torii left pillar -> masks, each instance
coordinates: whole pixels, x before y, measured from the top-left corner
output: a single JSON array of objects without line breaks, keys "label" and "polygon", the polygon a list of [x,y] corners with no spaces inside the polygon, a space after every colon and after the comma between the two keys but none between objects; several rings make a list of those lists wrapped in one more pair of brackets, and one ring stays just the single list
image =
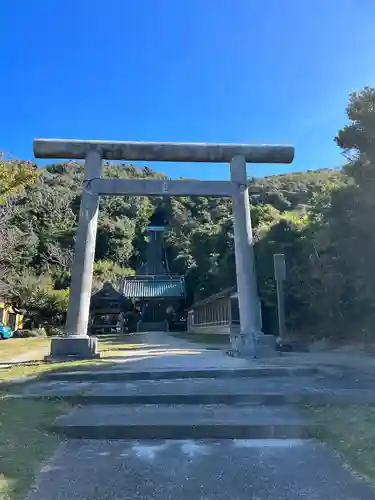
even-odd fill
[{"label": "torii left pillar", "polygon": [[90,192],[90,179],[101,177],[102,169],[102,156],[99,148],[90,148],[86,155],[84,173],[85,182],[81,199],[79,219],[76,237],[75,252],[72,274],[68,310],[64,336],[58,337],[53,337],[51,343],[51,354],[47,357],[53,359],[72,357],[78,359],[100,358],[97,338],[88,335],[88,323],[92,284],[92,280],[95,251],[100,195]]}]

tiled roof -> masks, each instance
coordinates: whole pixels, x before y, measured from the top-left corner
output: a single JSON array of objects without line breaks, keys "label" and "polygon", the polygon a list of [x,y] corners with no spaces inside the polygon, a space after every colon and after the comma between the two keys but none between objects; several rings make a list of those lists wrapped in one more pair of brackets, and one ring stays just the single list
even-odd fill
[{"label": "tiled roof", "polygon": [[125,297],[134,298],[162,298],[183,297],[185,292],[184,287],[184,279],[181,277],[167,277],[156,278],[152,277],[144,277],[124,278],[123,283],[122,292]]},{"label": "tiled roof", "polygon": [[233,287],[227,288],[215,294],[209,296],[194,303],[190,308],[191,309],[195,308],[196,307],[205,305],[209,303],[214,302],[219,299],[226,297],[236,298],[237,296],[237,287],[235,286]]}]

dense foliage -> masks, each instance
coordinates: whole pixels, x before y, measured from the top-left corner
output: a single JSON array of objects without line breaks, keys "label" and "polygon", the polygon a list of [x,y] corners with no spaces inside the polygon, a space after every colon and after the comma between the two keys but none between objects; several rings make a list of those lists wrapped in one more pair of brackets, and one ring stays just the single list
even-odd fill
[{"label": "dense foliage", "polygon": [[[276,295],[273,274],[273,253],[285,252],[287,263],[287,314],[290,329],[316,335],[359,335],[370,332],[375,313],[375,261],[371,255],[375,237],[375,89],[365,88],[362,92],[351,94],[347,111],[349,122],[334,138],[347,157],[347,165],[341,169],[329,169],[281,175],[249,180],[259,288],[264,310],[265,330],[275,332]],[[53,164],[36,171],[31,164],[23,162],[11,165],[3,158],[0,164],[1,231],[7,248],[0,251],[0,271],[12,292],[28,310],[38,310],[51,317],[66,310],[75,232],[83,174],[82,163]],[[107,280],[116,281],[121,275],[133,273],[144,258],[146,245],[144,228],[157,207],[162,206],[169,220],[170,230],[167,235],[167,251],[172,272],[185,274],[189,303],[235,284],[234,241],[230,199],[183,197],[170,199],[133,197],[102,198],[98,231],[94,280],[95,288]],[[129,165],[105,164],[105,176],[123,178],[164,178],[163,174]],[[23,175],[9,175],[15,167]]]}]

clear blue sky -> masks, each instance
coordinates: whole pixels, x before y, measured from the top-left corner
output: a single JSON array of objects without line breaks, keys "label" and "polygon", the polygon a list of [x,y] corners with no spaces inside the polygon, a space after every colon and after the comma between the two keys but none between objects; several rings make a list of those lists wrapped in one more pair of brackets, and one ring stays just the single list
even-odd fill
[{"label": "clear blue sky", "polygon": [[[2,68],[1,91],[0,149],[22,158],[32,159],[32,138],[37,137],[120,140],[273,143],[294,143],[297,157],[293,166],[273,165],[249,165],[249,173],[257,175],[338,166],[343,161],[333,140],[336,131],[346,122],[345,109],[350,91],[375,83],[375,0],[20,0],[0,0],[1,39],[0,50]],[[187,175],[203,178],[226,178],[228,169],[225,165],[153,165],[172,176]]]}]

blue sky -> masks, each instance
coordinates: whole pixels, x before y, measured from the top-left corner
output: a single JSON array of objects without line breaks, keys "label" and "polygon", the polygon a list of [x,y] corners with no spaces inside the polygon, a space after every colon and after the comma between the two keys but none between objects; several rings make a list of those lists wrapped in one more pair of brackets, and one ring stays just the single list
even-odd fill
[{"label": "blue sky", "polygon": [[[345,109],[350,91],[375,83],[375,2],[371,0],[41,0],[26,1],[2,0],[0,4],[2,76],[0,86],[2,106],[0,125],[0,149],[22,158],[32,159],[32,138],[37,137],[119,140],[267,143],[293,143],[296,148],[296,159],[292,165],[248,165],[249,174],[264,175],[282,172],[339,166],[343,160],[333,141],[334,134],[346,122]],[[224,165],[153,164],[175,178],[180,175],[204,178],[227,178],[228,168]]]}]

